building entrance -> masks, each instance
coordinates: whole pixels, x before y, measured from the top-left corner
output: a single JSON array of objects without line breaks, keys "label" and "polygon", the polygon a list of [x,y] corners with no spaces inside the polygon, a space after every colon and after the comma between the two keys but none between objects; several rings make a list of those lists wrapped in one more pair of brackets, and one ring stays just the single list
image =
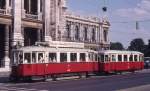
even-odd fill
[{"label": "building entrance", "polygon": [[0,67],[3,67],[4,65],[3,59],[5,54],[4,52],[5,44],[5,26],[4,25],[0,25]]}]

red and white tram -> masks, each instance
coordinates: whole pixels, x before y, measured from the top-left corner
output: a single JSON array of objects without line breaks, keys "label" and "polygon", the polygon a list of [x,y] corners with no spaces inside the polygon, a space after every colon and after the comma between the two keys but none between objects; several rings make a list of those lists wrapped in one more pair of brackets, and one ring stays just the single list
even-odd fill
[{"label": "red and white tram", "polygon": [[25,78],[30,78],[34,76],[40,76],[45,78],[49,76],[50,76],[54,79],[55,79],[57,75],[61,74],[76,73],[80,75],[83,74],[87,76],[89,72],[95,73],[108,72],[117,72],[130,71],[132,72],[138,70],[142,70],[144,67],[143,54],[139,52],[133,51],[119,51],[113,50],[99,51],[99,52],[88,49],[80,48],[73,48],[69,47],[64,48],[60,47],[54,47],[36,46],[30,46],[26,47],[23,47],[15,49],[14,49],[12,54],[13,56],[12,65],[12,69],[11,73],[10,78],[16,79]]},{"label": "red and white tram", "polygon": [[143,53],[135,51],[123,51],[111,50],[107,50],[105,51],[100,51],[99,54],[101,56],[100,69],[99,69],[100,71],[109,72],[118,72],[129,71],[133,72],[137,70],[142,70],[144,67],[144,60],[143,62],[144,58],[143,60],[144,56]]},{"label": "red and white tram", "polygon": [[30,78],[33,76],[41,76],[45,77],[49,76],[49,75],[55,79],[55,76],[59,74],[72,73],[81,73],[88,74],[88,72],[98,72],[99,70],[98,53],[95,51],[87,49],[77,48],[63,48],[51,47],[35,46],[31,46],[29,47],[24,47],[14,50],[13,51],[13,61],[12,66],[11,77],[18,79],[21,78]]}]

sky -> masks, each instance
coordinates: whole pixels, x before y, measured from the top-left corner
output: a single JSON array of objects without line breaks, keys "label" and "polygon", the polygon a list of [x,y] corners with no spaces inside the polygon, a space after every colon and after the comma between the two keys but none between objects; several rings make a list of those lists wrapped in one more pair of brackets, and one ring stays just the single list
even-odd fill
[{"label": "sky", "polygon": [[[146,44],[148,43],[148,39],[150,39],[150,0],[67,0],[68,11],[71,12],[72,12],[78,15],[87,16],[95,16],[101,18],[105,15],[106,15],[111,24],[109,32],[109,38],[111,42],[120,42],[125,46],[123,47],[127,48],[132,40],[136,38],[142,38]],[[103,13],[102,11],[102,7],[106,5],[108,9],[107,13]],[[138,22],[138,28],[136,28],[136,22]]]}]

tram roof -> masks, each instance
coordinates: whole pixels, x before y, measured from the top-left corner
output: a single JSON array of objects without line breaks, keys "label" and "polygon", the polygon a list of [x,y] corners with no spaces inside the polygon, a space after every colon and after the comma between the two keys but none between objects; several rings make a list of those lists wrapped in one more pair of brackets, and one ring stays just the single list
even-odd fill
[{"label": "tram roof", "polygon": [[99,53],[104,53],[109,54],[113,53],[111,54],[143,54],[143,53],[136,51],[131,51],[119,50],[106,50],[102,51],[99,51]]},{"label": "tram roof", "polygon": [[88,49],[80,48],[66,48],[60,47],[62,48],[58,47],[52,47],[38,46],[25,46],[27,47],[23,47],[13,50],[16,51],[14,50],[18,51],[31,52],[31,51],[42,52],[59,52],[57,51],[62,52],[96,52],[96,51]]}]

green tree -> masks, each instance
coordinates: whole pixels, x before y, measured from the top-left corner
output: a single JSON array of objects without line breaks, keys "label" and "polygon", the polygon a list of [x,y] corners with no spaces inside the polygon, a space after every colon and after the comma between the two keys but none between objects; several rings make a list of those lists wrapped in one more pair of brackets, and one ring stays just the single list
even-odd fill
[{"label": "green tree", "polygon": [[119,42],[115,42],[117,43],[111,43],[110,45],[110,49],[113,50],[124,50],[124,49],[123,45]]},{"label": "green tree", "polygon": [[133,39],[130,43],[130,46],[128,48],[129,50],[136,51],[144,52],[145,47],[145,43],[144,43],[143,39],[139,38],[135,38],[137,39]]}]

